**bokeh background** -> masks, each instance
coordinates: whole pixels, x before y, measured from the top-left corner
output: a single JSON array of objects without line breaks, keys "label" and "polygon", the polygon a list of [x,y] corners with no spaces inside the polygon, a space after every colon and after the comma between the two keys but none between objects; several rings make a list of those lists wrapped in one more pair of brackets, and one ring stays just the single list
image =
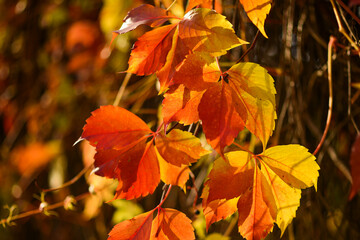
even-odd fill
[{"label": "bokeh background", "polygon": [[[113,31],[119,29],[126,14],[132,8],[144,3],[167,7],[171,4],[172,0],[52,0],[0,0],[0,209],[0,218],[5,219],[13,215],[38,209],[45,204],[52,206],[59,204],[57,208],[17,220],[0,227],[0,239],[105,239],[114,224],[151,209],[158,204],[162,193],[161,185],[153,195],[137,201],[117,201],[105,203],[112,199],[115,183],[110,180],[104,180],[90,173],[94,150],[84,142],[72,146],[81,134],[83,126],[90,113],[101,105],[113,104],[117,96],[121,96],[120,106],[128,109],[141,117],[151,126],[158,124],[159,106],[162,100],[157,94],[156,76],[143,77],[131,76],[125,86],[127,63],[132,45],[149,27],[142,26],[134,31],[114,38]],[[356,125],[360,125],[359,88],[355,85],[360,82],[360,62],[357,53],[349,50],[349,44],[340,32],[329,0],[275,0],[265,26],[269,39],[259,36],[254,49],[244,58],[266,67],[275,80],[277,92],[278,117],[276,129],[269,145],[299,143],[314,151],[324,129],[328,110],[327,47],[331,35],[337,39],[333,65],[334,109],[327,140],[316,158],[321,167],[317,193],[313,188],[303,191],[301,205],[293,222],[281,239],[360,239],[360,198],[357,194],[352,200],[348,199],[351,187],[350,153],[357,134]],[[224,0],[217,3],[217,10],[223,13],[233,25],[238,36],[252,43],[257,30],[250,22],[237,0]],[[170,195],[167,205],[185,212],[194,222],[198,240],[206,237],[203,218],[189,204],[190,192],[185,193],[178,189]],[[235,217],[213,224],[208,233],[216,232],[228,235],[228,239],[241,239],[234,224]],[[360,38],[360,26],[345,10],[342,16],[348,21],[347,29],[357,43]],[[236,62],[248,46],[231,51],[221,59],[224,69]],[[202,181],[215,154],[193,168],[196,180]],[[360,0],[344,1],[342,1],[360,18]],[[178,0],[172,9],[181,16],[185,0]],[[59,190],[44,193],[44,189],[55,188],[72,179],[73,183]],[[267,239],[280,239],[280,230],[276,227]],[[244,137],[245,142],[251,139]]]}]

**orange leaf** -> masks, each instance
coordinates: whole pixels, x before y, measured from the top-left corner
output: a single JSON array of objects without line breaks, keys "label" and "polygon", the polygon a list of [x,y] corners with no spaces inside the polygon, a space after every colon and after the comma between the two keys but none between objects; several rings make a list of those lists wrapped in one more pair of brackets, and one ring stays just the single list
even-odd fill
[{"label": "orange leaf", "polygon": [[153,214],[154,210],[152,210],[152,211],[141,214],[129,220],[126,220],[114,226],[112,230],[110,231],[109,235],[108,240],[149,240],[150,238],[151,230],[152,226]]},{"label": "orange leaf", "polygon": [[155,149],[159,163],[161,180],[166,184],[176,185],[184,189],[185,192],[185,187],[186,183],[189,178],[190,170],[188,166],[186,165],[177,166],[170,163],[163,159],[164,158],[160,155],[155,146]]},{"label": "orange leaf", "polygon": [[157,72],[157,76],[159,80],[160,84],[160,89],[159,94],[163,93],[169,86],[173,84],[172,79],[176,71],[178,65],[184,60],[185,56],[189,54],[191,52],[190,51],[179,37],[178,27],[177,26],[173,35],[172,46],[166,58],[166,62],[162,69],[161,69]]},{"label": "orange leaf", "polygon": [[215,160],[213,168],[209,174],[208,179],[205,185],[209,188],[209,193],[207,197],[207,202],[209,203],[215,200],[222,199],[230,200],[239,196],[243,194],[248,189],[252,187],[253,181],[254,170],[252,166],[248,162],[250,156],[247,152],[239,151],[234,152],[230,152],[225,154],[226,160],[221,157]]},{"label": "orange leaf", "polygon": [[201,145],[200,140],[191,133],[189,132],[182,131],[178,129],[174,129],[165,136],[161,134],[156,137],[155,141],[156,147],[162,157],[168,162],[176,166],[187,165],[194,162],[202,156],[208,153]]},{"label": "orange leaf", "polygon": [[202,97],[205,91],[192,91],[188,89],[182,84],[180,85],[174,85],[170,87],[170,88],[164,95],[162,114],[164,123],[169,123],[172,121],[177,121],[185,125],[188,125],[199,121],[198,107]]},{"label": "orange leaf", "polygon": [[227,50],[241,45],[247,43],[237,37],[232,27],[232,24],[226,20],[225,16],[219,14],[212,10],[204,8],[198,8],[190,11],[184,16],[183,20],[179,22],[179,35],[188,48],[190,48],[192,51],[207,52],[214,56],[219,56],[225,54]]},{"label": "orange leaf", "polygon": [[158,26],[162,24],[170,18],[172,17],[168,16],[166,10],[164,9],[155,7],[151,5],[145,4],[144,4],[140,6],[135,8],[128,12],[127,16],[123,19],[124,22],[119,30],[114,32],[116,32],[120,34],[122,34],[133,30],[139,26],[143,24],[150,25],[148,26],[154,27]]},{"label": "orange leaf", "polygon": [[159,208],[158,214],[153,221],[152,226],[151,235],[151,239],[166,240],[172,239],[190,240],[195,239],[194,230],[191,224],[191,219],[187,218],[185,214],[174,209],[164,208],[165,209]]},{"label": "orange leaf", "polygon": [[266,237],[268,233],[272,231],[274,221],[276,217],[277,211],[276,203],[273,197],[270,186],[259,168],[256,165],[254,173],[254,178],[253,187],[251,188],[241,196],[238,202],[239,216],[238,224],[239,226],[239,231],[243,237],[249,240],[253,240],[262,239]]},{"label": "orange leaf", "polygon": [[243,116],[236,111],[235,106],[240,105],[235,101],[237,100],[234,96],[234,91],[224,82],[219,82],[210,87],[204,94],[199,105],[199,116],[202,121],[203,126],[203,130],[206,136],[208,142],[218,153],[222,152],[224,147],[230,145],[241,130],[243,129],[244,125]]},{"label": "orange leaf", "polygon": [[165,65],[168,52],[172,49],[173,38],[177,25],[175,24],[170,25],[160,27],[148,32],[141,36],[135,44],[130,56],[129,63],[129,67],[127,72],[133,73],[139,75],[149,75],[154,73],[159,70]]},{"label": "orange leaf", "polygon": [[179,67],[178,71],[174,75],[172,81],[176,84],[184,84],[187,89],[198,91],[202,91],[210,87],[213,83],[218,81],[221,74],[215,60],[215,58],[206,53],[193,53],[195,54],[188,55],[184,61]]},{"label": "orange leaf", "polygon": [[358,135],[355,141],[352,146],[351,154],[350,159],[351,173],[353,181],[351,191],[349,196],[349,200],[351,200],[360,189],[360,135]]},{"label": "orange leaf", "polygon": [[222,220],[228,217],[234,213],[238,210],[237,207],[238,198],[234,198],[229,200],[222,199],[220,200],[216,200],[209,202],[207,201],[208,195],[208,186],[204,187],[203,192],[201,198],[203,198],[202,204],[203,206],[203,212],[205,217],[206,223],[206,227],[207,231],[208,229],[212,223]]},{"label": "orange leaf", "polygon": [[98,149],[114,149],[119,150],[129,148],[133,142],[138,142],[142,138],[152,132],[145,122],[144,122],[137,116],[123,108],[112,106],[101,106],[100,108],[92,112],[92,116],[86,120],[86,125],[84,126],[81,138],[87,140]]},{"label": "orange leaf", "polygon": [[257,27],[263,35],[267,38],[264,27],[265,21],[266,18],[270,11],[271,7],[272,0],[240,0],[240,2],[243,6],[248,16],[253,23],[253,24],[257,26]]}]

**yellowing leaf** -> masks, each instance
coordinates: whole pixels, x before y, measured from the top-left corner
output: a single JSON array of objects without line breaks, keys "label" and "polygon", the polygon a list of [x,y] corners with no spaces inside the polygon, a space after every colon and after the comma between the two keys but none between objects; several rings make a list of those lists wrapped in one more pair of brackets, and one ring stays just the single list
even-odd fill
[{"label": "yellowing leaf", "polygon": [[253,24],[257,26],[257,27],[263,35],[267,38],[267,36],[265,32],[264,26],[266,18],[270,11],[271,7],[272,0],[240,0],[240,2],[243,6],[248,16],[253,23]]},{"label": "yellowing leaf", "polygon": [[164,239],[173,240],[171,239],[191,240],[195,239],[194,230],[191,224],[191,219],[187,218],[185,214],[174,209],[164,208],[165,209],[160,208],[158,214],[153,221],[152,226],[151,235],[151,239],[163,240]]},{"label": "yellowing leaf", "polygon": [[317,179],[319,175],[318,170],[320,169],[318,165],[315,160],[315,156],[308,152],[307,148],[294,144],[290,144],[292,145],[277,146],[267,149],[261,156],[263,162],[267,165],[285,182],[291,186],[302,189],[313,186],[317,189]]},{"label": "yellowing leaf", "polygon": [[181,165],[188,165],[193,162],[194,162],[202,156],[210,152],[206,150],[201,146],[200,140],[191,133],[190,132],[182,131],[178,129],[174,129],[165,136],[160,134],[155,140],[156,147],[162,157],[168,162],[174,165],[180,166]]},{"label": "yellowing leaf", "polygon": [[256,165],[254,172],[254,178],[253,187],[249,189],[241,196],[238,202],[239,216],[238,224],[241,235],[247,239],[252,240],[262,239],[266,237],[268,233],[272,231],[274,221],[276,217],[277,211],[277,207],[268,182],[265,177],[261,172],[261,171]]},{"label": "yellowing leaf", "polygon": [[242,151],[233,151],[225,154],[226,160],[221,157],[215,160],[213,167],[208,177],[206,184],[209,188],[209,194],[207,197],[207,203],[211,202],[217,199],[227,199],[227,200],[235,198],[243,194],[248,189],[252,187],[253,181],[253,174],[254,170],[249,161],[250,157],[249,153]]},{"label": "yellowing leaf", "polygon": [[227,50],[247,43],[236,36],[231,24],[221,15],[212,10],[204,8],[198,8],[192,10],[187,13],[179,24],[179,36],[187,46],[189,48],[194,51],[207,52],[214,56],[219,56],[225,54]]},{"label": "yellowing leaf", "polygon": [[[237,110],[242,118],[246,119],[245,125],[247,129],[259,138],[263,143],[264,148],[266,147],[268,139],[272,134],[275,124],[276,113],[275,110],[275,96],[276,92],[273,78],[268,74],[266,69],[255,63],[240,63],[233,66],[227,72],[229,80],[229,84],[236,94],[239,99],[240,103],[237,107]],[[246,116],[243,112],[245,108]]]},{"label": "yellowing leaf", "polygon": [[281,230],[282,235],[283,234],[287,226],[291,223],[292,219],[296,217],[296,211],[300,203],[301,194],[301,190],[290,186],[287,184],[269,168],[265,164],[261,170],[264,176],[267,176],[268,182],[271,183],[271,187],[273,191],[274,198],[276,202],[278,210],[275,223],[279,226]]}]

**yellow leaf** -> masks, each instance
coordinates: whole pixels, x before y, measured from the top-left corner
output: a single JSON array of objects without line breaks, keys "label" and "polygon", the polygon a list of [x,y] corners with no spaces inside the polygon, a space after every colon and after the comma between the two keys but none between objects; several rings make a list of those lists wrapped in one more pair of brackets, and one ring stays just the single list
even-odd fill
[{"label": "yellow leaf", "polygon": [[264,27],[266,17],[270,11],[271,7],[271,4],[272,0],[240,0],[240,2],[243,6],[249,18],[257,27],[263,35],[267,38]]},{"label": "yellow leaf", "polygon": [[[233,89],[240,100],[241,104],[237,105],[237,110],[241,116],[246,117],[245,127],[262,141],[264,149],[266,147],[268,139],[272,134],[275,124],[276,114],[275,107],[275,96],[276,92],[273,79],[266,69],[255,63],[240,63],[233,66],[226,72],[229,76],[229,84]],[[245,114],[243,113],[245,108]]]},{"label": "yellow leaf", "polygon": [[315,160],[315,156],[308,152],[308,151],[305,147],[295,144],[290,144],[292,145],[276,146],[268,149],[262,154],[260,156],[263,162],[267,165],[284,181],[288,184],[293,187],[302,189],[313,186],[317,189],[317,180],[319,175],[318,171],[320,168]]},{"label": "yellow leaf", "polygon": [[281,230],[282,235],[283,234],[287,226],[291,223],[292,219],[296,217],[296,211],[299,205],[300,205],[301,191],[300,189],[294,188],[285,183],[284,181],[269,168],[264,165],[264,166],[261,170],[266,177],[267,175],[267,179],[270,184],[273,191],[274,198],[276,202],[278,210],[275,223],[279,226]]}]

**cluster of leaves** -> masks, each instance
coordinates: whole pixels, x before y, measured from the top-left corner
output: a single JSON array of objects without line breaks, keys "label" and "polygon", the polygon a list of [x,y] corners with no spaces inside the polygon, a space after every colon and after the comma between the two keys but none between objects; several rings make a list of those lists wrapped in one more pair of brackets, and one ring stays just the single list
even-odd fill
[{"label": "cluster of leaves", "polygon": [[[96,148],[95,163],[95,174],[118,180],[115,199],[133,199],[153,193],[161,180],[166,184],[175,185],[184,188],[189,176],[189,166],[210,152],[202,147],[198,138],[191,133],[175,129],[166,130],[174,121],[186,125],[200,122],[208,144],[219,154],[205,183],[202,195],[202,203],[208,229],[212,223],[222,220],[237,211],[239,215],[238,226],[240,234],[247,239],[262,239],[271,231],[275,222],[283,233],[296,214],[300,201],[302,189],[313,186],[316,190],[319,167],[315,161],[315,157],[305,148],[299,145],[274,146],[266,148],[275,126],[276,113],[274,81],[264,68],[255,63],[248,62],[236,64],[223,73],[219,65],[219,58],[231,49],[247,43],[237,37],[231,25],[225,17],[211,9],[211,1],[189,1],[186,13],[183,17],[173,15],[166,10],[148,5],[142,5],[130,11],[124,20],[124,24],[117,33],[124,34],[144,24],[154,28],[140,37],[132,49],[127,72],[139,75],[157,74],[160,84],[159,94],[165,94],[162,106],[162,123],[154,133],[147,124],[135,115],[123,108],[114,106],[104,106],[94,111],[84,127],[81,139],[86,139]],[[163,200],[157,207],[132,219],[117,224],[109,234],[109,239],[195,239],[190,220],[182,213],[174,209],[161,208]],[[249,16],[265,37],[264,25],[265,19],[271,7],[271,1],[240,0]],[[226,152],[226,147],[232,145],[239,134],[245,127],[262,142],[263,152],[258,154],[242,150]],[[156,209],[158,214],[153,218]],[[170,193],[170,186],[166,195]]]}]

